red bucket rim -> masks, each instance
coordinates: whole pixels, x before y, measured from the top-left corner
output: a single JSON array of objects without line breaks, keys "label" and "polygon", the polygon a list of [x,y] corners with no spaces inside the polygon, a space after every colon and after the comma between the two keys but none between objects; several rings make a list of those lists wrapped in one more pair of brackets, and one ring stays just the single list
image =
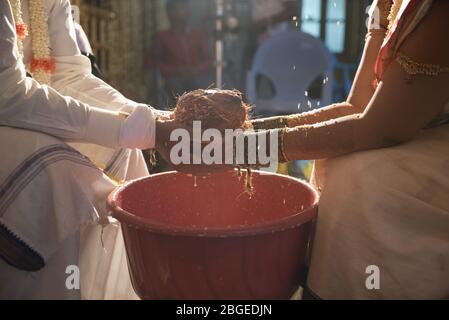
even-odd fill
[{"label": "red bucket rim", "polygon": [[107,198],[107,206],[113,217],[123,224],[125,224],[134,228],[160,234],[197,237],[232,237],[274,233],[298,227],[313,220],[317,215],[317,211],[319,199],[319,194],[317,190],[307,183],[299,179],[293,177],[272,173],[255,170],[252,172],[262,175],[278,176],[284,179],[299,183],[308,189],[314,196],[314,200],[311,206],[294,214],[288,216],[277,220],[259,223],[248,226],[238,225],[225,228],[222,227],[208,228],[193,226],[170,226],[166,224],[155,222],[147,218],[143,218],[135,215],[121,208],[117,203],[117,198],[119,193],[126,188],[141,181],[151,179],[158,178],[165,175],[182,174],[175,171],[165,172],[160,173],[130,181],[121,186],[117,187]]}]

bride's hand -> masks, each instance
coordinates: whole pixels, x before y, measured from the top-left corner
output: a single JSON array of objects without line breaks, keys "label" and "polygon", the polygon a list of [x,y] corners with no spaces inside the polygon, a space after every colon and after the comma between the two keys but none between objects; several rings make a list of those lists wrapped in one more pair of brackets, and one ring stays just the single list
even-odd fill
[{"label": "bride's hand", "polygon": [[[156,149],[159,153],[168,163],[170,167],[174,170],[188,174],[199,175],[207,175],[214,172],[233,170],[234,166],[232,165],[218,164],[207,164],[203,163],[202,155],[202,151],[205,146],[209,144],[209,142],[201,143],[201,149],[200,154],[193,154],[192,139],[190,139],[189,154],[188,153],[189,163],[174,163],[171,153],[173,147],[180,143],[179,141],[171,141],[171,135],[174,130],[179,129],[183,129],[189,132],[189,138],[192,138],[192,127],[187,127],[172,119],[166,120],[159,119],[156,123]],[[193,157],[200,158],[202,163],[200,164],[192,164]],[[220,147],[224,150],[224,138],[223,143]],[[225,163],[223,159],[222,163]]]}]

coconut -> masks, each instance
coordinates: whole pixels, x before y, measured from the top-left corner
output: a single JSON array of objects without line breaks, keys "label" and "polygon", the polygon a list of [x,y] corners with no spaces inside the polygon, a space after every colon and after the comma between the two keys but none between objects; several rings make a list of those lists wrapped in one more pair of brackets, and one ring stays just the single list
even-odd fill
[{"label": "coconut", "polygon": [[[249,116],[250,106],[243,101],[242,94],[237,90],[206,89],[208,90],[199,89],[184,94],[179,97],[174,112],[174,119],[179,122],[187,126],[191,126],[193,121],[201,121],[202,128],[207,129],[216,129],[224,133],[225,128],[234,130],[239,129],[245,130],[253,128]],[[251,193],[253,189],[250,166],[245,166],[246,171],[245,186],[246,192]],[[241,176],[242,165],[238,169],[238,175]]]},{"label": "coconut", "polygon": [[179,97],[174,112],[174,119],[185,125],[192,125],[192,121],[201,121],[202,128],[208,129],[210,128],[219,129],[222,133],[226,129],[242,129],[244,130],[252,128],[249,116],[250,106],[243,102],[242,95],[239,91],[235,90],[210,89],[204,90],[200,89],[186,93]]}]

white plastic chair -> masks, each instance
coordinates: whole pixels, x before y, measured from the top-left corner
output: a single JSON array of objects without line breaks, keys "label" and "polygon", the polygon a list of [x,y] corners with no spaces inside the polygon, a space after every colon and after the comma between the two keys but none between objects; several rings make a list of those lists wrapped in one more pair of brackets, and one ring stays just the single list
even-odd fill
[{"label": "white plastic chair", "polygon": [[[295,30],[289,30],[277,34],[266,40],[256,52],[252,68],[247,75],[247,97],[250,103],[255,104],[255,110],[256,114],[267,116],[269,115],[297,113],[329,104],[332,100],[332,84],[333,80],[332,63],[332,55],[320,40],[308,34]],[[261,97],[261,91],[257,81],[262,78],[274,88],[274,94],[268,98]],[[317,90],[309,90],[312,83],[316,84]],[[319,91],[316,95],[311,97],[311,91]],[[308,96],[305,95],[308,90]]]}]

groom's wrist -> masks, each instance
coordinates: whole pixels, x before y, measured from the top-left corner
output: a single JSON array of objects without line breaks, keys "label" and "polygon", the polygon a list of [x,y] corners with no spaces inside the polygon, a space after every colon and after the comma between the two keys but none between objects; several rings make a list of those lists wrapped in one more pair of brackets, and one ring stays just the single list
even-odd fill
[{"label": "groom's wrist", "polygon": [[145,105],[139,105],[129,114],[122,111],[119,112],[119,116],[123,121],[120,132],[119,141],[119,146],[123,148],[128,148],[149,149],[154,148],[155,142],[155,117],[153,112]]}]

